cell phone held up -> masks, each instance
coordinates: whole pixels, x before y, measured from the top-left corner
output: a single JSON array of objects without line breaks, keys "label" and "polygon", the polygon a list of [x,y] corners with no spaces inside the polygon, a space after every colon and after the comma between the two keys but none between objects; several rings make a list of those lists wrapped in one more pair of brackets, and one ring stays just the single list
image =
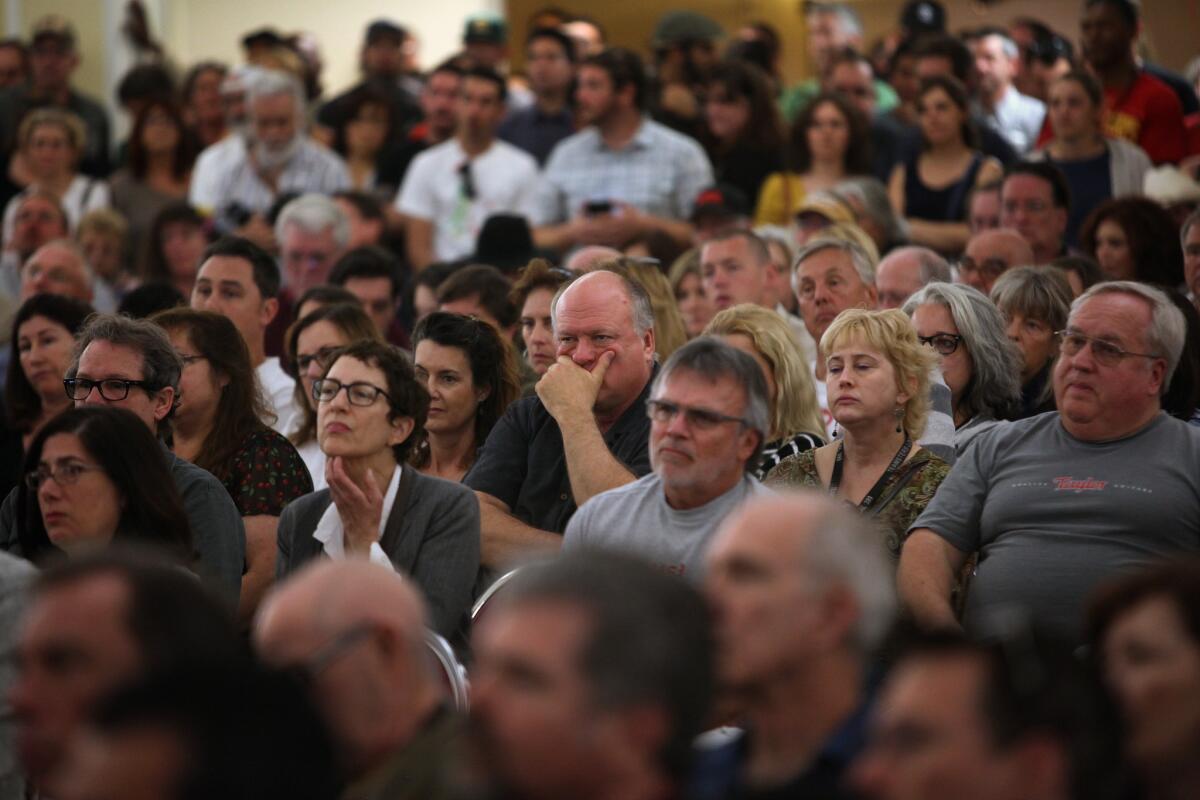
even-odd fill
[{"label": "cell phone held up", "polygon": [[584,203],[583,208],[584,215],[589,216],[599,216],[612,214],[615,208],[615,204],[610,200],[604,199],[602,200],[591,200]]}]

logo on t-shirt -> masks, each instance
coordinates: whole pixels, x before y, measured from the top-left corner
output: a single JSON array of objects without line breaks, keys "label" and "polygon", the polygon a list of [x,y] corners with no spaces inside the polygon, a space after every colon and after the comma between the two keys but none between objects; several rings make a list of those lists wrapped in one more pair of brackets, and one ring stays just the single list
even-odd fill
[{"label": "logo on t-shirt", "polygon": [[1108,484],[1108,481],[1095,479],[1091,477],[1084,479],[1079,479],[1068,476],[1058,477],[1053,479],[1056,491],[1069,491],[1078,493],[1088,491],[1103,491]]}]

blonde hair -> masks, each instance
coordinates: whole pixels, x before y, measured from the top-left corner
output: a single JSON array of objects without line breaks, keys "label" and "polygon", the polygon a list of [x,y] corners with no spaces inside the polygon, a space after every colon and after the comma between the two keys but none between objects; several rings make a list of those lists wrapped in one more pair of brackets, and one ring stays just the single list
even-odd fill
[{"label": "blonde hair", "polygon": [[597,264],[595,268],[614,272],[640,285],[649,298],[654,320],[655,349],[660,363],[665,362],[673,352],[687,342],[686,328],[676,302],[673,288],[657,265],[625,257]]},{"label": "blonde hair", "polygon": [[693,248],[680,255],[671,265],[668,272],[668,280],[673,292],[677,290],[686,276],[692,274],[701,277],[700,258],[700,248]]},{"label": "blonde hair", "polygon": [[892,366],[896,374],[897,390],[910,395],[904,406],[903,429],[913,438],[919,437],[924,431],[929,409],[930,372],[937,360],[931,349],[921,344],[911,321],[907,315],[898,309],[880,310],[848,309],[839,314],[823,335],[820,342],[820,357],[827,359],[830,352],[849,341],[859,341],[883,355]]},{"label": "blonde hair", "polygon": [[838,239],[856,244],[864,250],[869,257],[872,264],[877,265],[880,259],[878,248],[875,242],[861,227],[854,223],[844,222],[838,222],[820,231],[820,237]]},{"label": "blonde hair", "polygon": [[760,355],[771,367],[776,385],[775,397],[771,397],[772,423],[771,435],[773,439],[788,439],[799,433],[810,433],[825,439],[826,433],[816,396],[811,371],[793,331],[784,319],[774,311],[752,304],[741,304],[717,313],[704,330],[705,335],[725,336],[741,334],[749,338]]},{"label": "blonde hair", "polygon": [[76,233],[76,239],[81,240],[86,233],[93,233],[119,239],[123,247],[129,228],[127,220],[119,211],[109,208],[94,209],[83,216],[79,223]]}]

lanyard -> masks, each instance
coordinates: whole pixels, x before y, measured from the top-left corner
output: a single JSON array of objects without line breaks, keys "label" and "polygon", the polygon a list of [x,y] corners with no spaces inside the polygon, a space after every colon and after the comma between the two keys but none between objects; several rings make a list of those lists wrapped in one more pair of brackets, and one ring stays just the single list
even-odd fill
[{"label": "lanyard", "polygon": [[[888,483],[894,476],[906,460],[912,448],[912,440],[906,435],[903,443],[883,474],[863,498],[857,507],[862,511],[869,510]],[[830,495],[836,495],[842,479],[844,464],[844,443],[840,443],[837,451],[829,488]]]}]

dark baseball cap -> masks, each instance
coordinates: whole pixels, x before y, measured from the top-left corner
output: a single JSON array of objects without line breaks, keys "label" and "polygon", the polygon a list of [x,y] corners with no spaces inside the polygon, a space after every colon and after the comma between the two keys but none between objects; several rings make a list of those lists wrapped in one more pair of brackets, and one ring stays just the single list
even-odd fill
[{"label": "dark baseball cap", "polygon": [[55,39],[62,42],[69,48],[73,48],[76,43],[76,36],[73,26],[67,18],[58,14],[48,14],[38,19],[32,28],[30,40],[33,44],[46,39]]},{"label": "dark baseball cap", "polygon": [[389,39],[394,41],[398,44],[404,42],[409,36],[408,32],[402,27],[386,19],[377,19],[367,27],[365,35],[366,44],[372,44],[382,39]]},{"label": "dark baseball cap", "polygon": [[465,24],[462,41],[467,44],[504,44],[507,40],[507,27],[503,18],[493,14],[477,14],[468,18]]},{"label": "dark baseball cap", "polygon": [[946,13],[942,4],[936,0],[912,0],[905,5],[900,18],[900,26],[905,30],[912,33],[946,32]]},{"label": "dark baseball cap", "polygon": [[746,194],[736,187],[726,183],[722,183],[702,190],[696,198],[690,220],[694,222],[704,217],[737,218],[750,216],[751,212],[750,204]]}]

